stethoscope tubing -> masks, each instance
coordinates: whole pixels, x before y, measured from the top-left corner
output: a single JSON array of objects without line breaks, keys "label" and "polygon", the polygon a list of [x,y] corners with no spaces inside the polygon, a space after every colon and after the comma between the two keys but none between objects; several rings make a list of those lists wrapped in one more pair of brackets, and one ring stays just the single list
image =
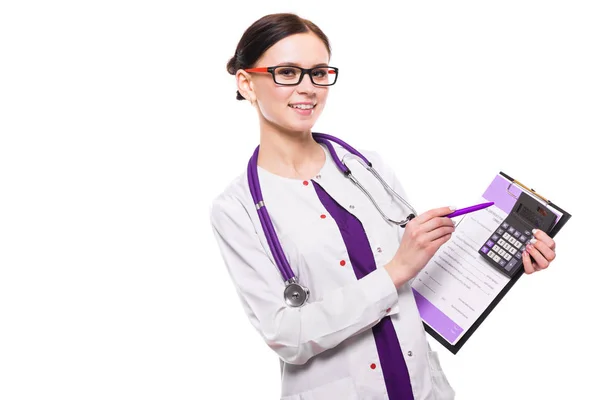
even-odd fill
[{"label": "stethoscope tubing", "polygon": [[262,192],[258,183],[257,168],[256,169],[259,147],[257,147],[248,165],[248,171],[249,187],[256,206],[261,224],[273,256],[277,265],[281,272],[285,281],[294,279],[294,274],[289,264],[279,241],[263,200]]},{"label": "stethoscope tubing", "polygon": [[360,157],[370,168],[372,166],[371,162],[357,150],[347,143],[340,139],[334,136],[326,134],[316,132],[312,134],[316,141],[325,145],[326,145],[334,161],[339,169],[346,175],[350,174],[350,171],[348,167],[342,163],[337,154],[330,143],[330,141],[337,143],[356,156]]}]

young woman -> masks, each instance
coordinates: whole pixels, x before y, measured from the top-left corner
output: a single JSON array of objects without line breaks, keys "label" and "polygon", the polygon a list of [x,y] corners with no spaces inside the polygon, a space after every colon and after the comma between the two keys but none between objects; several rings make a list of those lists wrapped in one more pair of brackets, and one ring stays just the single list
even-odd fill
[{"label": "young woman", "polygon": [[[437,355],[430,349],[409,283],[454,232],[453,220],[443,217],[453,210],[447,207],[430,210],[413,218],[404,228],[385,219],[367,196],[341,172],[335,156],[346,159],[351,150],[335,142],[331,148],[312,129],[326,103],[329,87],[336,82],[338,69],[329,66],[330,52],[328,38],[315,24],[292,14],[272,14],[259,19],[246,30],[227,66],[228,72],[237,78],[237,100],[247,100],[256,109],[260,126],[260,143],[245,172],[236,179],[212,202],[211,223],[224,260],[250,321],[282,361],[282,400],[325,399],[454,399],[454,393],[439,365]],[[357,156],[350,156],[349,167],[386,215],[395,220],[405,219],[412,212],[408,205],[400,201],[357,161]],[[526,273],[544,268],[554,259],[554,243],[544,232],[536,231],[536,238],[523,255]],[[362,152],[366,158],[395,192],[407,198],[395,174],[375,152]]]}]

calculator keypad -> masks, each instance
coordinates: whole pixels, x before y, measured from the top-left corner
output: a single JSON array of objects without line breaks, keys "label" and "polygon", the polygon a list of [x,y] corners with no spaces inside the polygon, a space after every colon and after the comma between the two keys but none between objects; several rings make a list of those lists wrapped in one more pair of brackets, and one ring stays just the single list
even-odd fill
[{"label": "calculator keypad", "polygon": [[512,276],[516,270],[516,266],[522,261],[522,253],[532,237],[531,231],[514,226],[504,221],[500,227],[496,230],[482,247],[479,252],[487,257],[489,261],[494,261],[490,263],[507,275]]},{"label": "calculator keypad", "polygon": [[557,215],[544,205],[524,191],[519,196],[504,220],[483,244],[478,251],[484,260],[500,272],[512,279],[516,275],[523,270],[522,254],[533,237],[532,230],[536,228],[543,232],[548,232],[557,220]]}]

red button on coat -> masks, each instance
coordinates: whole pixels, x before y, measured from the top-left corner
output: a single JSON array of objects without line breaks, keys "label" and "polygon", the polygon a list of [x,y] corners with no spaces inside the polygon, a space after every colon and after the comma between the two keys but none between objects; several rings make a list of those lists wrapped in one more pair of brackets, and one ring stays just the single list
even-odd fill
[{"label": "red button on coat", "polygon": [[323,219],[327,218],[326,217],[326,215],[325,214],[321,214],[320,218]]},{"label": "red button on coat", "polygon": [[375,369],[376,368],[376,364],[372,363],[370,366],[371,369]]},{"label": "red button on coat", "polygon": [[391,308],[387,308],[386,311],[386,313],[389,313],[391,310]]},{"label": "red button on coat", "polygon": [[303,185],[307,186],[309,184],[308,181],[303,181]]},{"label": "red button on coat", "polygon": [[346,263],[345,260],[341,260],[340,263],[341,266],[345,266]]}]

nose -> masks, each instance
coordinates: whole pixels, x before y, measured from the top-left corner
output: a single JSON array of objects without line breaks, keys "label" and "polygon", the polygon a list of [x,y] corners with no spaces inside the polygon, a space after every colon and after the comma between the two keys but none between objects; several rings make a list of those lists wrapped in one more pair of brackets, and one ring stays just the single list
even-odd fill
[{"label": "nose", "polygon": [[315,91],[315,87],[312,82],[310,78],[309,73],[308,72],[303,75],[303,76],[300,82],[297,86],[297,91],[300,93],[312,93]]}]

